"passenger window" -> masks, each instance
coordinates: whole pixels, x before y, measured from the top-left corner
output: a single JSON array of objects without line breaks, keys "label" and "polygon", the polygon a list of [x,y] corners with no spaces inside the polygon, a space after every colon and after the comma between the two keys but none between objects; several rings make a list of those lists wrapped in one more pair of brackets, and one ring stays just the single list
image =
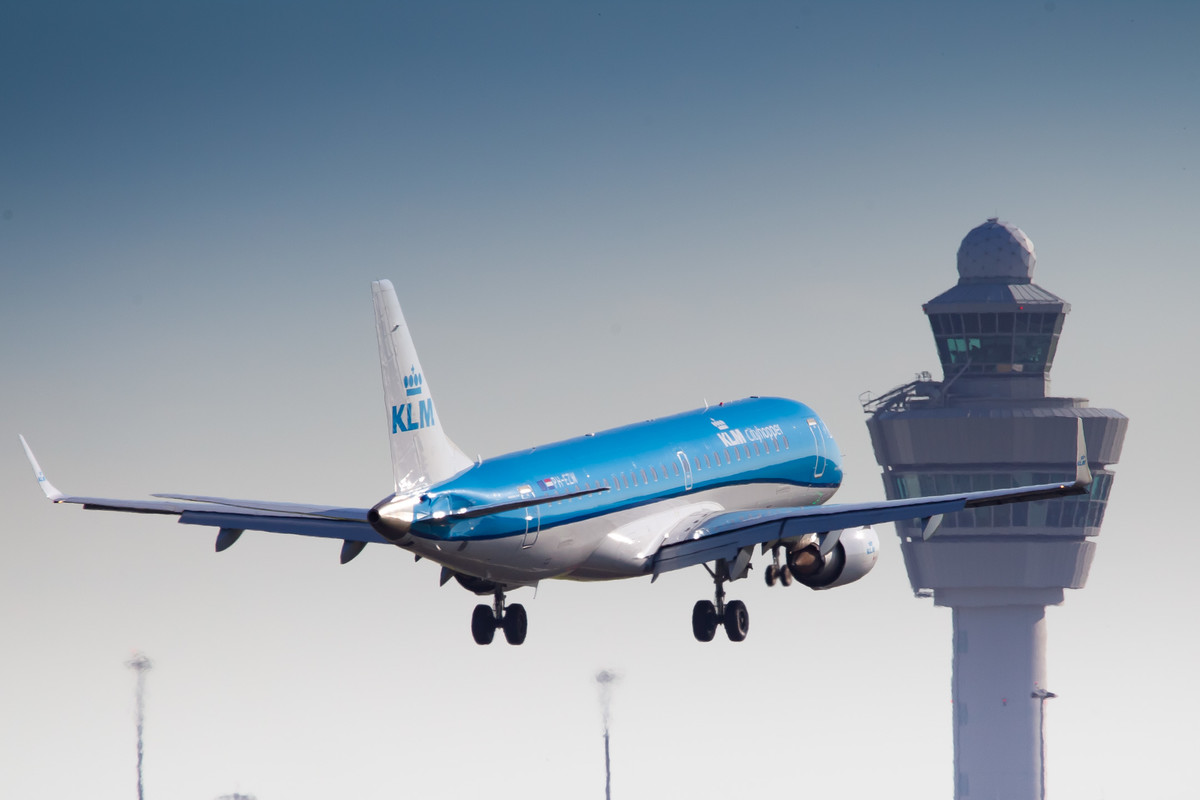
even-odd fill
[{"label": "passenger window", "polygon": [[742,448],[744,451],[745,456],[748,460],[750,457],[750,453],[749,448],[747,445],[743,445]]},{"label": "passenger window", "polygon": [[758,456],[762,455],[762,450],[761,452],[759,444],[756,440],[753,444],[755,455]]},{"label": "passenger window", "polygon": [[740,462],[741,458],[739,450],[736,447],[732,449],[736,460]]},{"label": "passenger window", "polygon": [[701,469],[701,465],[699,457],[694,457],[695,466],[697,470]]},{"label": "passenger window", "polygon": [[781,439],[782,438],[784,449],[790,449],[790,445],[786,435],[782,435]]},{"label": "passenger window", "polygon": [[708,454],[707,453],[704,455],[704,459],[706,467],[711,468],[712,466],[710,459]]},{"label": "passenger window", "polygon": [[648,484],[649,482],[646,471],[645,469],[641,469],[641,475],[643,484]]},{"label": "passenger window", "polygon": [[652,476],[654,481],[657,482],[659,478],[657,470],[654,466],[650,468],[650,473]]},{"label": "passenger window", "polygon": [[675,477],[679,477],[680,473],[680,468],[679,470],[678,462],[672,462],[671,466]]},{"label": "passenger window", "polygon": [[626,474],[622,473],[621,476],[621,481],[625,489],[629,488],[628,478]]},{"label": "passenger window", "polygon": [[631,482],[632,486],[636,488],[638,486],[637,479],[636,471],[630,473]]}]

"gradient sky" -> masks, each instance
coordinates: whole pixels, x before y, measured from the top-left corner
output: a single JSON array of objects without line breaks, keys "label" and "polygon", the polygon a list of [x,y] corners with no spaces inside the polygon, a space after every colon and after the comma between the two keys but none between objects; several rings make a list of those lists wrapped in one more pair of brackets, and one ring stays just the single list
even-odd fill
[{"label": "gradient sky", "polygon": [[1187,477],[1196,447],[1197,212],[1200,207],[1200,6],[1188,3],[329,3],[16,3],[0,8],[0,400],[0,493],[9,512],[0,534],[0,797],[131,798],[134,788],[133,649],[149,654],[146,795],[201,800],[240,790],[262,799],[602,796],[603,764],[597,670],[613,669],[613,796],[951,797],[950,613],[911,596],[893,528],[885,527],[881,564],[863,582],[832,592],[766,589],[758,572],[729,590],[750,605],[752,632],[744,644],[694,642],[689,608],[712,589],[702,569],[598,586],[552,582],[511,595],[531,612],[526,645],[477,647],[468,633],[473,597],[400,551],[375,546],[343,568],[336,543],[254,533],[217,557],[210,533],[154,518],[56,508],[41,498],[15,436],[26,434],[51,480],[67,492],[131,498],[166,491],[370,506],[391,487],[368,281],[385,276],[396,284],[446,429],[467,452],[486,455],[754,393],[802,398],[823,414],[847,458],[843,501],[883,496],[858,398],[938,366],[921,304],[953,284],[960,238],[992,215],[1021,226],[1037,246],[1036,282],[1072,303],[1053,373],[1053,390],[1132,417],[1089,585],[1049,612],[1048,793],[1059,798],[1195,797],[1187,771],[1200,747],[1194,483]]}]

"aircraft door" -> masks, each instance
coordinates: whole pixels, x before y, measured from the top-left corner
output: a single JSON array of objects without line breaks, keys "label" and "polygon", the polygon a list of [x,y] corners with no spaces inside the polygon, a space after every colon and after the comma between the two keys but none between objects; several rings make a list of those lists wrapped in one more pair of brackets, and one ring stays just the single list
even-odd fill
[{"label": "aircraft door", "polygon": [[530,506],[525,511],[526,529],[525,536],[522,543],[522,549],[526,549],[533,546],[537,539],[540,529],[540,506]]},{"label": "aircraft door", "polygon": [[815,453],[816,457],[814,467],[814,478],[819,478],[823,476],[827,462],[827,453],[825,437],[820,425],[815,417],[807,420],[809,428],[814,440]]},{"label": "aircraft door", "polygon": [[677,451],[677,458],[681,466],[685,491],[691,491],[693,483],[691,466],[688,457],[684,451]]}]

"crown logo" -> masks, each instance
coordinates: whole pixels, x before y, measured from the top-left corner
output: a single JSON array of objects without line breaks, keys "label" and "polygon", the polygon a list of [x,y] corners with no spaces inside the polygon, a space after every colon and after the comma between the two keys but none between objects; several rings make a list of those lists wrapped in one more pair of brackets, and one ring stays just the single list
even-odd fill
[{"label": "crown logo", "polygon": [[415,366],[410,368],[410,374],[404,377],[403,381],[406,392],[406,396],[413,396],[421,393],[423,385],[423,378],[421,374],[415,372]]}]

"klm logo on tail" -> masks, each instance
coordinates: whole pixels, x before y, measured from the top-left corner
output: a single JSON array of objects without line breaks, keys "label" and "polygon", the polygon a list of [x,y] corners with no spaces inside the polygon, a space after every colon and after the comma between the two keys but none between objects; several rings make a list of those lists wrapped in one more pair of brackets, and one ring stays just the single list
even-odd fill
[{"label": "klm logo on tail", "polygon": [[[432,398],[427,398],[392,407],[392,417],[393,433],[412,431],[435,426]],[[406,397],[420,396],[424,391],[423,376],[415,371],[415,367],[410,367],[410,374],[403,378]],[[417,408],[416,419],[414,420],[414,404]]]},{"label": "klm logo on tail", "polygon": [[[392,417],[393,433],[412,431],[435,426],[432,399],[427,398],[416,403],[407,403],[397,406],[392,406]],[[413,410],[414,404],[417,408],[417,415],[415,420]]]}]

